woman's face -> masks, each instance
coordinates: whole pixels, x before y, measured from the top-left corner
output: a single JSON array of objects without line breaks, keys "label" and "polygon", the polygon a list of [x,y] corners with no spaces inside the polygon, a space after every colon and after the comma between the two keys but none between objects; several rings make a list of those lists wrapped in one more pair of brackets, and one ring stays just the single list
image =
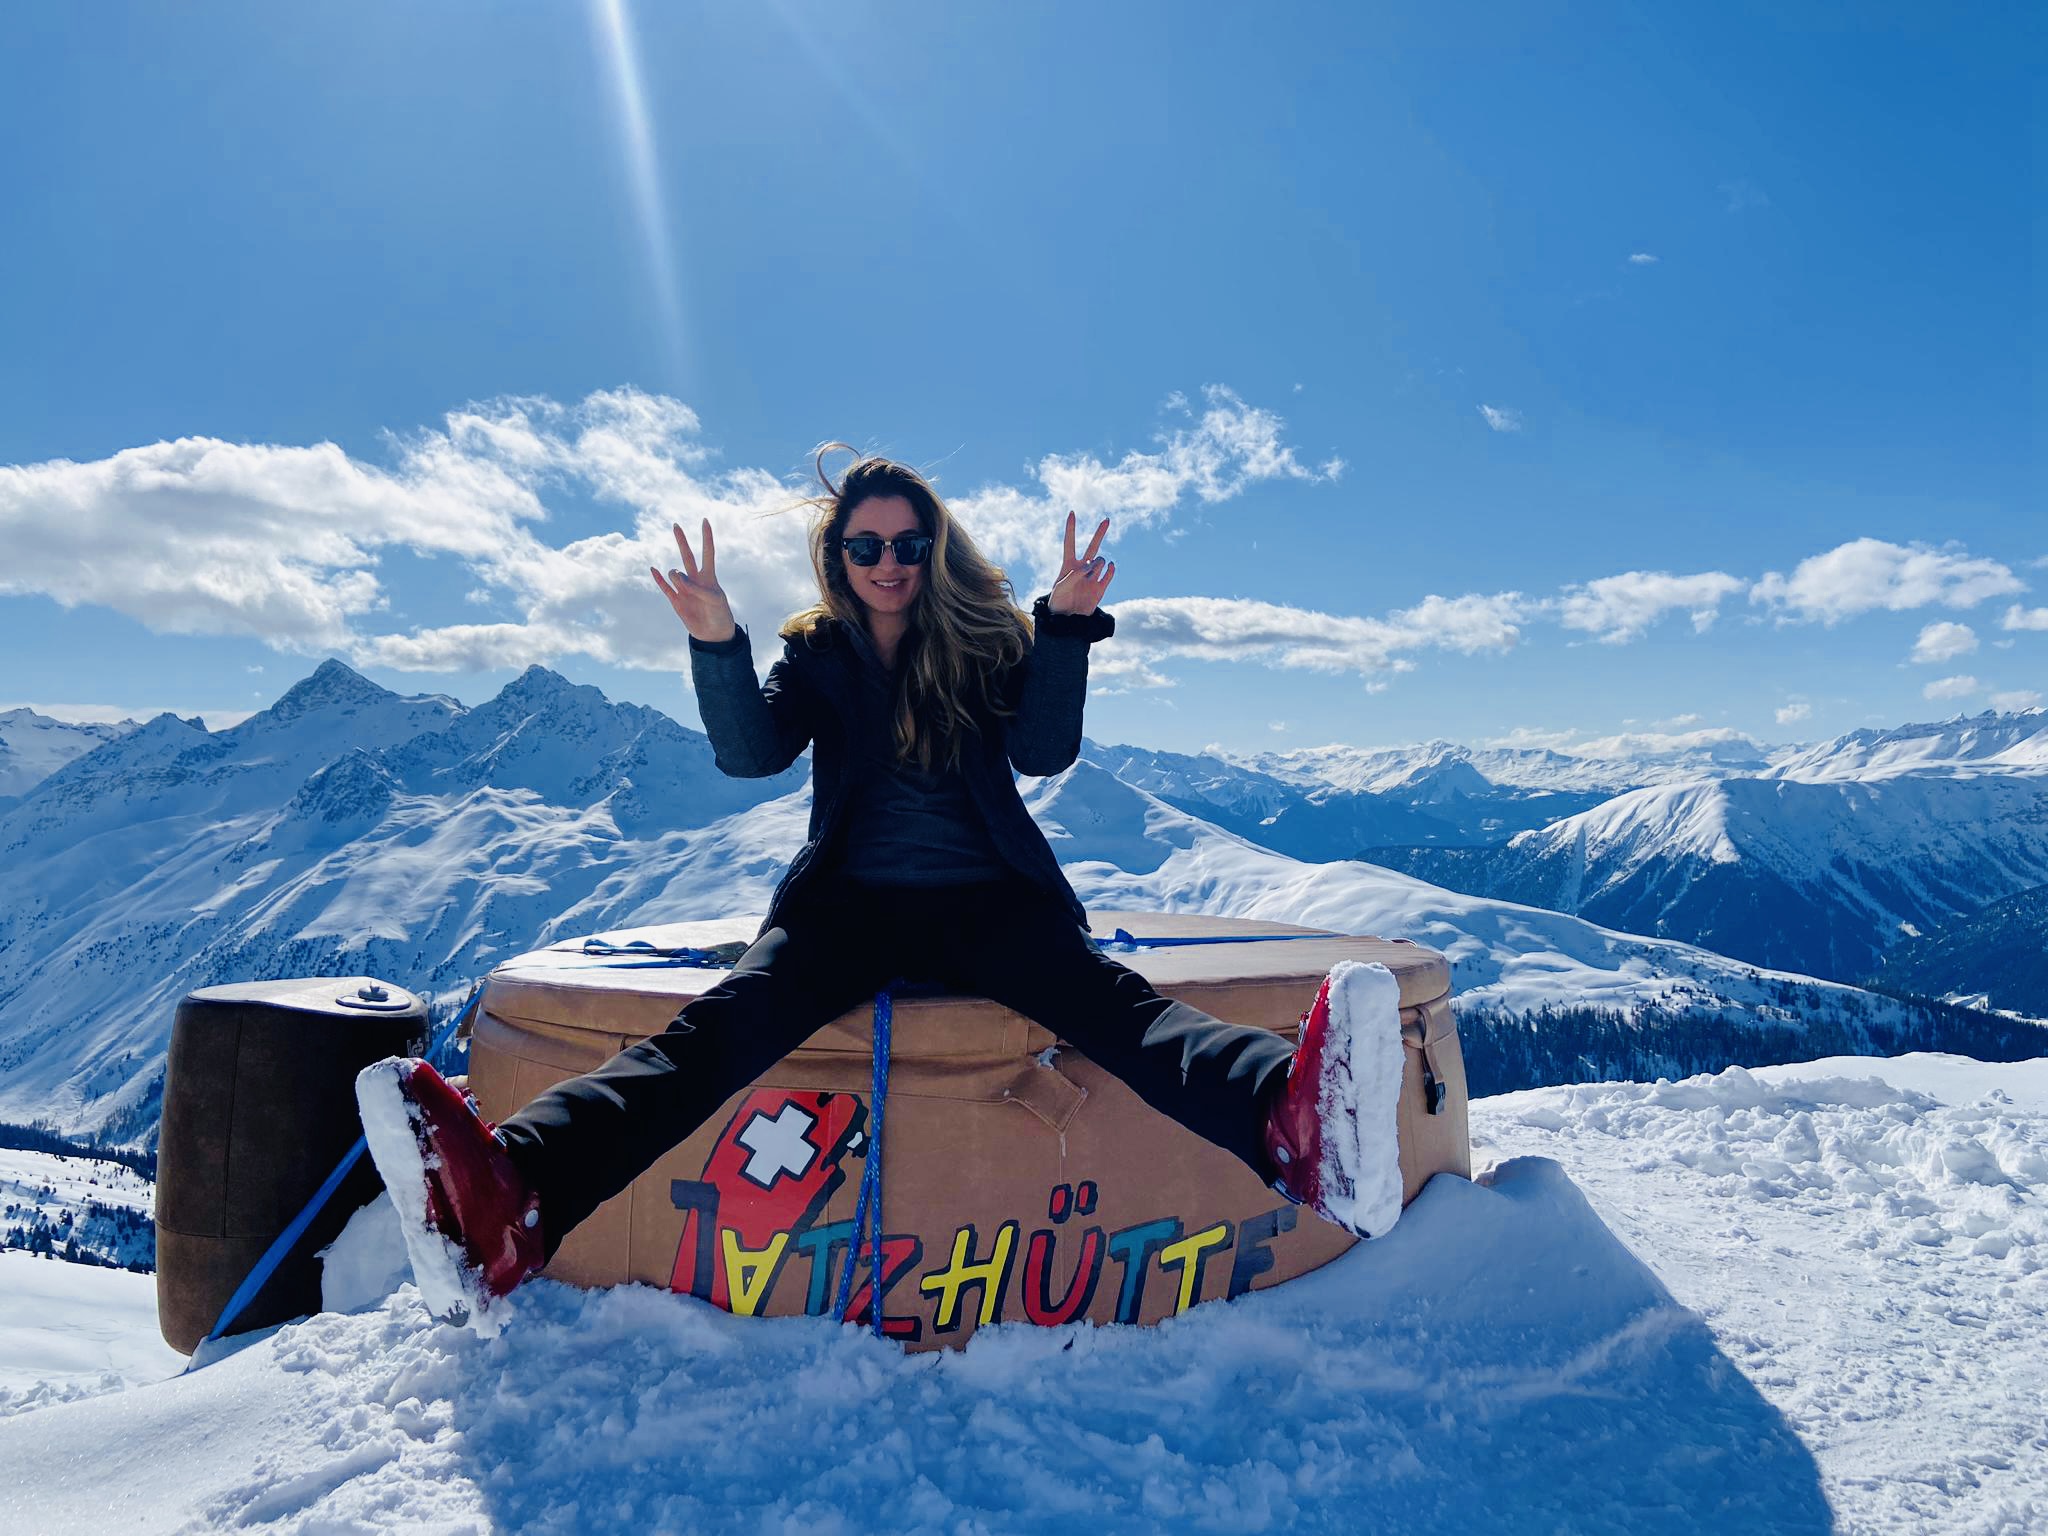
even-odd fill
[{"label": "woman's face", "polygon": [[[851,590],[869,610],[879,613],[905,613],[911,608],[925,577],[925,566],[899,566],[893,546],[886,546],[878,564],[862,568],[842,556],[842,562]],[[854,508],[841,532],[842,539],[866,533],[886,540],[925,532],[910,502],[901,495],[879,495],[866,498]]]}]

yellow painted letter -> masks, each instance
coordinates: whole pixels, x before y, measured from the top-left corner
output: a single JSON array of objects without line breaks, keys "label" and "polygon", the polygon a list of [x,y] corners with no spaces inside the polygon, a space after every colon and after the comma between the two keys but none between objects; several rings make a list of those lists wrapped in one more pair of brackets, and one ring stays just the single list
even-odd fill
[{"label": "yellow painted letter", "polygon": [[941,1296],[934,1324],[935,1333],[950,1332],[959,1326],[959,1293],[965,1286],[979,1284],[983,1290],[977,1322],[984,1327],[998,1320],[1008,1280],[1018,1222],[1009,1221],[998,1230],[989,1259],[977,1263],[972,1260],[976,1236],[973,1226],[962,1227],[956,1234],[949,1264],[944,1270],[925,1275],[920,1281],[920,1292],[927,1294],[938,1292]]},{"label": "yellow painted letter", "polygon": [[789,1242],[789,1232],[778,1232],[766,1249],[754,1251],[741,1248],[734,1229],[728,1228],[722,1232],[724,1266],[731,1312],[739,1316],[753,1316],[766,1298]]},{"label": "yellow painted letter", "polygon": [[1210,1250],[1228,1244],[1232,1234],[1232,1224],[1223,1222],[1162,1247],[1158,1255],[1162,1268],[1180,1267],[1175,1311],[1178,1316],[1201,1299],[1202,1256]]}]

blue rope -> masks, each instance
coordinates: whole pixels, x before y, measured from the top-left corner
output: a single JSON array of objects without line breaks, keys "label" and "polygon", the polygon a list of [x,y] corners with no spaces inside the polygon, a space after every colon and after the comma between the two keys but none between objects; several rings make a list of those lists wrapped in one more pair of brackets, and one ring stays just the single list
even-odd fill
[{"label": "blue rope", "polygon": [[870,1264],[872,1330],[877,1338],[885,1338],[883,1308],[884,1255],[883,1250],[883,1124],[889,1072],[893,1010],[891,991],[885,987],[877,995],[874,1007],[874,1041],[871,1092],[870,1146],[863,1170],[846,1262],[840,1276],[833,1319],[844,1323],[851,1298],[852,1282],[862,1236],[871,1229]]},{"label": "blue rope", "polygon": [[614,945],[603,939],[594,937],[584,941],[578,950],[572,952],[594,957],[630,957],[626,964],[636,961],[653,964],[695,966],[709,968],[723,967],[728,963],[717,950],[684,946],[660,948],[645,940],[635,940],[623,945]]},{"label": "blue rope", "polygon": [[1113,945],[1127,947],[1165,947],[1319,939],[1328,939],[1334,936],[1326,933],[1255,934],[1188,937],[1135,937],[1118,927],[1109,939],[1100,941],[1099,947],[1107,948]]},{"label": "blue rope", "polygon": [[[216,1324],[201,1342],[201,1347],[224,1336],[262,1289],[366,1152],[366,1139],[360,1136],[290,1224],[282,1231],[242,1281],[221,1312]],[[484,985],[478,980],[463,1008],[431,1039],[424,1058],[434,1064],[476,1007]],[[187,1373],[198,1366],[188,1364]]]}]

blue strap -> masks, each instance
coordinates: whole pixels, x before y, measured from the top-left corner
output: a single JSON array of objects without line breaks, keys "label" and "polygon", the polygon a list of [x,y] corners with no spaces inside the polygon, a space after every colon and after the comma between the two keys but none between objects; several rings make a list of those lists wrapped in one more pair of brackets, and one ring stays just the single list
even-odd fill
[{"label": "blue strap", "polygon": [[851,1298],[853,1276],[863,1233],[870,1234],[871,1324],[876,1338],[885,1338],[883,1308],[884,1255],[883,1250],[883,1126],[889,1071],[893,1006],[890,990],[885,987],[877,995],[874,1007],[874,1040],[872,1073],[870,1146],[863,1170],[846,1262],[841,1272],[834,1314],[835,1321],[844,1322]]},{"label": "blue strap", "polygon": [[615,945],[601,938],[594,937],[585,940],[576,953],[594,957],[629,957],[627,963],[636,962],[723,968],[728,963],[715,950],[685,946],[666,948],[658,947],[645,940],[635,940],[623,945]]},{"label": "blue strap", "polygon": [[1327,933],[1298,933],[1179,937],[1135,937],[1118,927],[1109,939],[1100,941],[1100,947],[1118,946],[1129,947],[1172,947],[1240,943],[1263,943],[1292,940],[1327,939],[1335,936]]},{"label": "blue strap", "polygon": [[[365,1153],[367,1141],[361,1135],[290,1224],[277,1237],[228,1300],[213,1328],[201,1342],[202,1346],[227,1334],[246,1307],[252,1302]],[[465,1005],[434,1037],[426,1049],[425,1060],[434,1064],[474,1010],[482,992],[483,982],[477,981]],[[188,1365],[187,1372],[199,1368],[195,1365]]]}]

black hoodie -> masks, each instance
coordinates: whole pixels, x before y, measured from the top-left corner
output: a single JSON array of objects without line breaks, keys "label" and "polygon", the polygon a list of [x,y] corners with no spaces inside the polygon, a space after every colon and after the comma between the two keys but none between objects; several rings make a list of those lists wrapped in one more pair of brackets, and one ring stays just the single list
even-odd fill
[{"label": "black hoodie", "polygon": [[[762,931],[773,926],[831,848],[863,758],[857,747],[864,727],[858,656],[837,622],[827,618],[811,635],[788,641],[764,682],[756,683],[749,636],[743,628],[719,644],[689,640],[693,687],[718,768],[731,777],[768,777],[788,768],[808,745],[814,749],[809,836],[776,889]],[[1086,928],[1086,913],[1017,792],[1014,773],[1047,776],[1069,767],[1079,754],[1086,689],[1088,646],[1114,633],[1114,619],[1106,610],[1083,616],[1054,613],[1043,596],[1033,607],[1034,644],[1026,657],[999,680],[996,693],[1014,712],[1009,718],[979,713],[980,732],[967,736],[960,773],[999,854],[1021,877],[1065,902],[1078,924]]]}]

